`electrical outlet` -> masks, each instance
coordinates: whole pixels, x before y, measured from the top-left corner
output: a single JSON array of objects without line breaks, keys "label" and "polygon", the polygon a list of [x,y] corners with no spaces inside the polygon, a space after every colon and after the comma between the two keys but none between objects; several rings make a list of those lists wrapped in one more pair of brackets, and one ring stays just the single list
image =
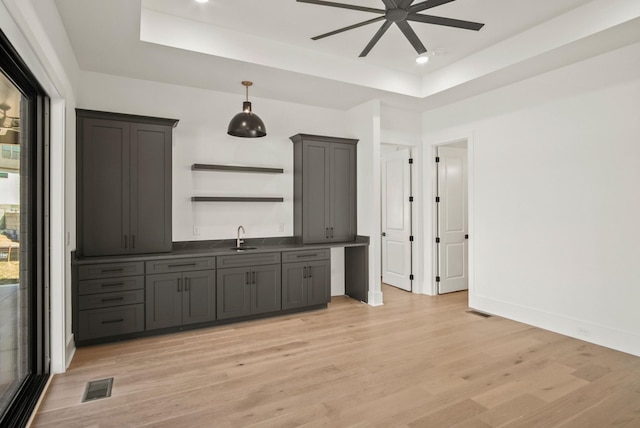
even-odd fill
[{"label": "electrical outlet", "polygon": [[200,231],[199,226],[193,226],[193,235],[199,235],[200,233]]}]

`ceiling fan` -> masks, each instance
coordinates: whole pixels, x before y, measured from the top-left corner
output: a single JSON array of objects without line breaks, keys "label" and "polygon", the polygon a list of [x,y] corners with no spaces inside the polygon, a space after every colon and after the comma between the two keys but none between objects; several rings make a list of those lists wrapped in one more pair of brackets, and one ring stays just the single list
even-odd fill
[{"label": "ceiling fan", "polygon": [[19,118],[15,117],[7,116],[7,112],[12,107],[4,103],[0,103],[0,110],[2,111],[2,115],[0,118],[0,135],[6,135],[8,131],[16,132],[20,132],[20,125]]},{"label": "ceiling fan", "polygon": [[419,22],[477,31],[482,28],[485,24],[436,16],[419,14],[418,13],[456,0],[428,0],[412,5],[415,0],[382,0],[386,9],[379,9],[320,0],[297,0],[298,2],[382,14],[381,16],[358,23],[323,34],[313,37],[312,40],[317,40],[377,22],[385,21],[358,57],[365,57],[376,44],[392,24],[396,24],[414,48],[418,54],[424,54],[427,50],[407,21]]}]

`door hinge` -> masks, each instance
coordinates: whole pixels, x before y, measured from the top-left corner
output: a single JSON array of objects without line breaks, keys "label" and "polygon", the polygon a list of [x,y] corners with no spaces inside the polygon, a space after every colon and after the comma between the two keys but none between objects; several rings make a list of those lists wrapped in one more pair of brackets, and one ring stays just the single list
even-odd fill
[{"label": "door hinge", "polygon": [[440,276],[436,276],[436,282],[440,282]]},{"label": "door hinge", "polygon": [[414,201],[414,197],[412,196],[409,197],[409,202],[413,202]]},{"label": "door hinge", "polygon": [[438,157],[436,157],[435,160],[436,163],[440,162],[440,158]]},{"label": "door hinge", "polygon": [[414,241],[414,237],[412,236],[410,236],[409,239],[410,242],[413,242]]},{"label": "door hinge", "polygon": [[440,201],[440,197],[438,196],[436,196],[435,201],[437,203],[441,202]]},{"label": "door hinge", "polygon": [[440,238],[438,237],[436,237],[435,240],[436,243],[440,243]]},{"label": "door hinge", "polygon": [[469,235],[467,234],[465,234],[465,239],[468,240],[469,239]]},{"label": "door hinge", "polygon": [[409,164],[413,164],[413,158],[409,158]]},{"label": "door hinge", "polygon": [[414,275],[412,274],[410,274],[409,278],[410,280],[414,280]]}]

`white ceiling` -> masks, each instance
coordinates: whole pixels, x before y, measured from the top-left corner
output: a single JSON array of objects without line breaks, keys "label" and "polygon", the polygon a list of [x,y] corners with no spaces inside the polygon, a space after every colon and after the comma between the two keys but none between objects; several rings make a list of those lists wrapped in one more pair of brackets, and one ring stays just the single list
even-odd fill
[{"label": "white ceiling", "polygon": [[[534,74],[572,63],[640,40],[640,2],[633,0],[458,0],[420,13],[486,23],[479,32],[419,23],[409,23],[430,52],[440,51],[427,65],[415,64],[416,52],[396,27],[392,26],[365,59],[357,57],[381,24],[375,23],[313,42],[310,37],[379,16],[375,14],[285,0],[212,0],[204,4],[189,0],[55,0],[81,70],[86,70],[242,94],[241,80],[254,80],[251,96],[343,109],[347,109],[373,98],[396,107],[425,110],[529,77]],[[335,0],[344,3],[383,9],[382,0]]]}]

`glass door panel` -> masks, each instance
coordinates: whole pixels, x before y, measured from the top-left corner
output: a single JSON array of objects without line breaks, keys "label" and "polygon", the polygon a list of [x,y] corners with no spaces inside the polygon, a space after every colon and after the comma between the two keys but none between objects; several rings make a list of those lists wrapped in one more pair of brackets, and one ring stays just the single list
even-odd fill
[{"label": "glass door panel", "polygon": [[26,148],[23,142],[27,140],[22,112],[28,111],[28,102],[21,93],[4,74],[0,72],[0,414],[2,414],[24,380],[29,373],[29,302],[28,277],[29,267],[26,261],[26,240],[20,239],[25,236],[24,221],[28,208],[28,180],[22,159],[26,159]]}]

